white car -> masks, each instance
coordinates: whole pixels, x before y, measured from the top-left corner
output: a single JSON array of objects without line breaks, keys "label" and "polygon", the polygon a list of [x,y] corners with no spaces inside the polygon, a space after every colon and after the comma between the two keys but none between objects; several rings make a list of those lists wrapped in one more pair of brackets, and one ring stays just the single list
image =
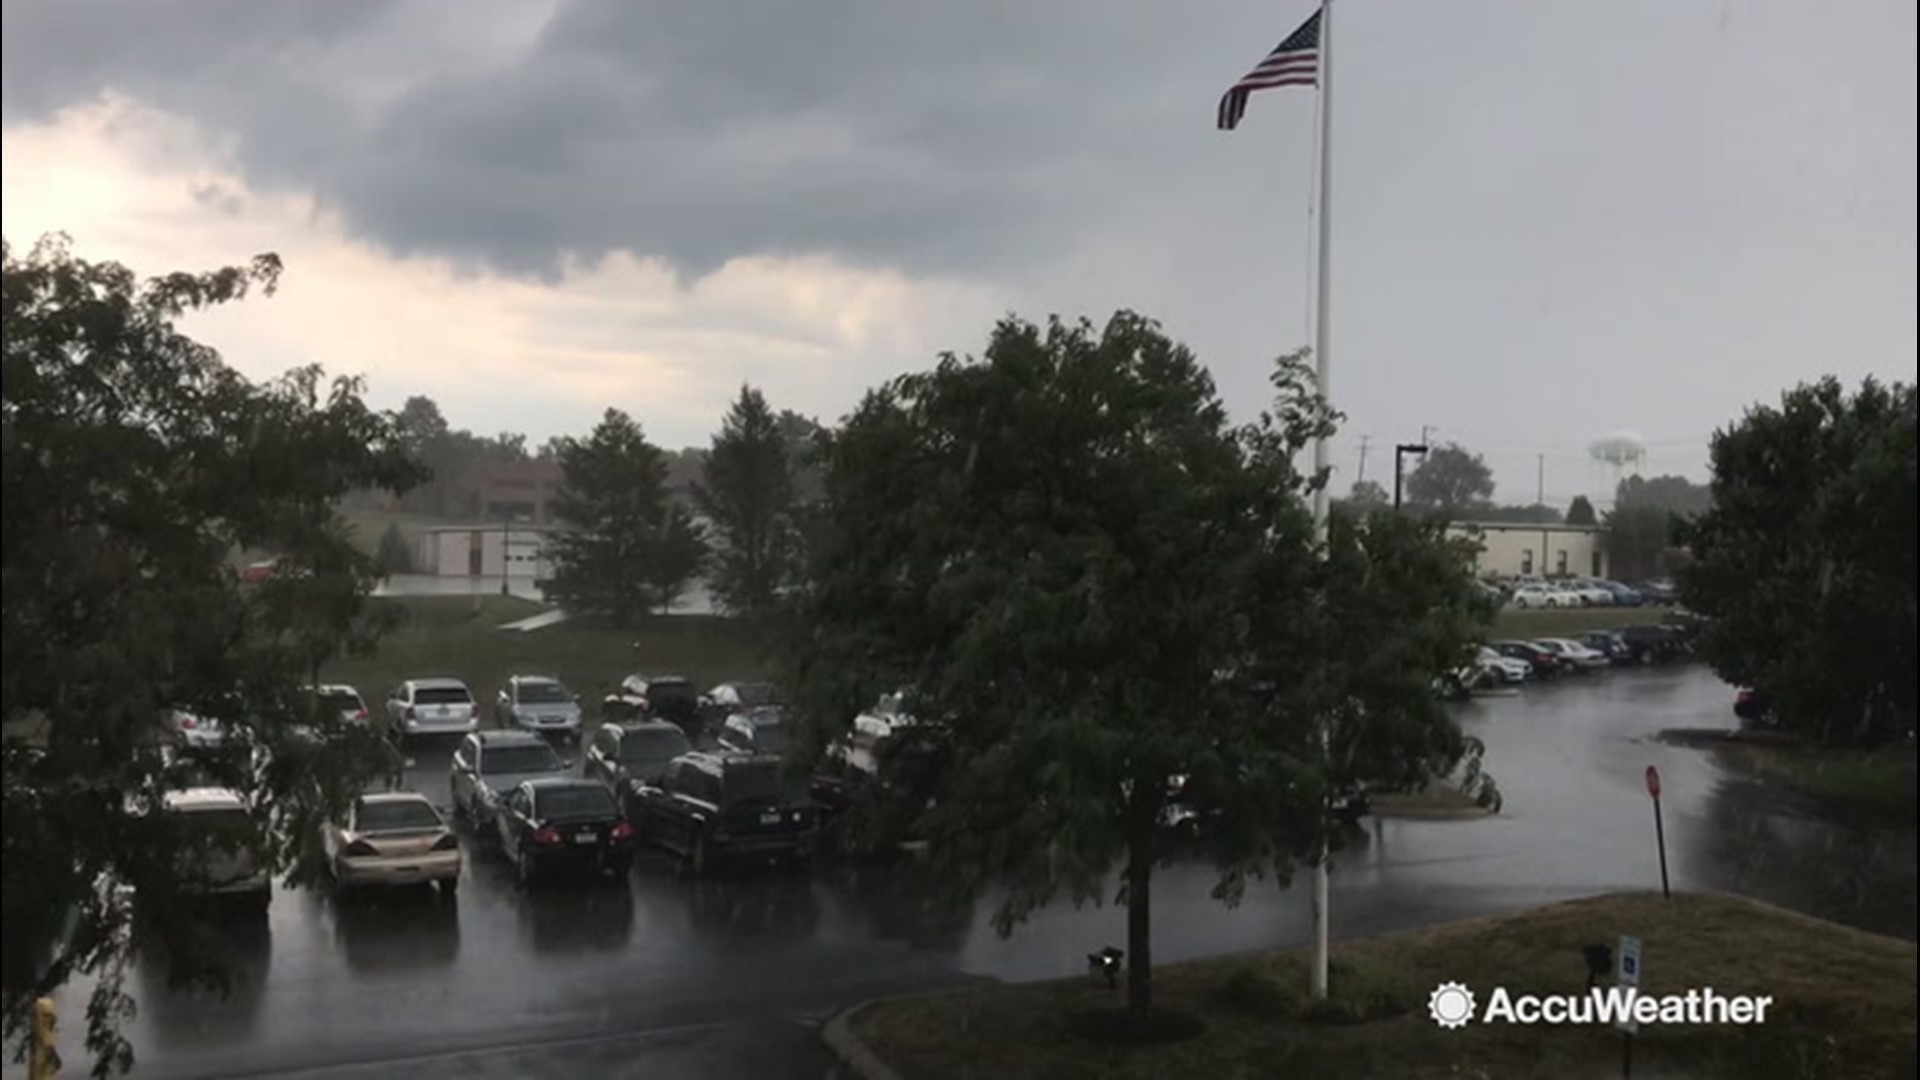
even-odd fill
[{"label": "white car", "polygon": [[1581,643],[1566,639],[1546,638],[1533,641],[1534,645],[1559,657],[1563,664],[1577,670],[1589,671],[1610,666],[1611,661],[1606,655]]},{"label": "white car", "polygon": [[365,725],[370,721],[370,715],[363,699],[354,687],[342,684],[324,684],[310,689],[324,704],[338,710],[342,721],[349,724]]},{"label": "white car", "polygon": [[166,792],[163,803],[164,812],[180,825],[187,841],[180,850],[177,866],[182,892],[206,896],[236,896],[263,908],[271,902],[272,880],[259,827],[242,796],[227,788],[198,787]]},{"label": "white car", "polygon": [[1582,580],[1570,580],[1558,583],[1564,590],[1579,598],[1581,606],[1611,606],[1615,599],[1612,591],[1596,583]]},{"label": "white car", "polygon": [[202,748],[217,747],[225,743],[227,735],[223,725],[219,720],[203,716],[185,709],[175,708],[167,711],[165,721],[168,731],[181,743],[189,747]]},{"label": "white car", "polygon": [[1515,608],[1561,608],[1577,605],[1577,599],[1562,591],[1542,582],[1530,582],[1519,586],[1515,589],[1510,600]]},{"label": "white car", "polygon": [[334,882],[341,888],[365,886],[402,886],[435,883],[444,895],[455,892],[463,861],[458,839],[446,820],[424,795],[413,792],[362,794],[349,808],[344,820],[328,823],[323,829],[323,847]]},{"label": "white car", "polygon": [[464,682],[449,678],[409,679],[391,692],[386,703],[389,735],[398,741],[412,736],[434,734],[468,734],[478,730],[478,710],[472,693]]},{"label": "white car", "polygon": [[1506,656],[1486,646],[1480,646],[1475,662],[1479,668],[1495,671],[1503,682],[1510,684],[1524,683],[1531,680],[1533,676],[1532,665],[1524,660]]}]

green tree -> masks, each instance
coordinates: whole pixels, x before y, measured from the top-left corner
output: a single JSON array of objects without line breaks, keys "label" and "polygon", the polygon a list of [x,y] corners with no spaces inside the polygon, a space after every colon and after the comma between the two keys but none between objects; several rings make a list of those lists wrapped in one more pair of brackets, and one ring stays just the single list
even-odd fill
[{"label": "green tree", "polygon": [[1455,520],[1488,506],[1495,487],[1492,472],[1481,457],[1453,442],[1433,448],[1405,480],[1405,499],[1408,506]]},{"label": "green tree", "polygon": [[[1432,675],[1462,658],[1468,637],[1451,640],[1427,607],[1470,590],[1459,551],[1428,553],[1440,526],[1412,521],[1334,530],[1333,559],[1346,577],[1331,595],[1303,498],[1311,482],[1294,467],[1299,450],[1333,423],[1297,355],[1276,368],[1277,405],[1250,430],[1231,430],[1208,374],[1151,321],[1122,311],[1105,326],[1001,322],[980,362],[946,355],[932,372],[902,377],[869,394],[845,426],[825,440],[823,522],[791,624],[788,678],[813,751],[842,739],[853,716],[881,693],[907,687],[906,711],[918,718],[883,761],[923,836],[935,875],[963,894],[998,884],[1001,932],[1055,898],[1104,901],[1116,868],[1128,914],[1128,1008],[1141,1015],[1152,1008],[1150,884],[1154,868],[1183,851],[1209,853],[1220,867],[1219,896],[1233,900],[1251,875],[1287,875],[1297,858],[1326,841],[1324,799],[1337,779],[1403,760],[1452,767],[1460,734],[1433,731]],[[1199,834],[1183,842],[1171,823],[1171,778],[1182,777]],[[1316,709],[1337,703],[1351,720],[1322,748]],[[1428,756],[1387,719],[1400,718],[1440,753]],[[1416,711],[1402,713],[1401,689],[1418,684]],[[1395,674],[1376,687],[1369,663]]]},{"label": "green tree", "polygon": [[1667,553],[1672,546],[1677,523],[1674,514],[1661,507],[1644,504],[1618,505],[1604,516],[1602,524],[1611,572],[1617,578],[1636,581],[1648,579],[1665,571]]},{"label": "green tree", "polygon": [[1388,492],[1377,482],[1362,480],[1353,484],[1345,501],[1353,509],[1363,512],[1390,506],[1391,500]]},{"label": "green tree", "polygon": [[[331,510],[352,489],[402,490],[418,478],[393,419],[367,410],[353,381],[324,384],[317,369],[302,369],[264,387],[247,381],[174,326],[180,315],[273,288],[281,266],[274,256],[206,274],[175,273],[142,282],[123,266],[74,258],[62,239],[46,239],[23,258],[4,248],[4,378],[0,380],[0,536],[0,714],[6,733],[0,900],[6,1035],[22,1037],[32,1001],[83,973],[95,980],[87,1015],[87,1045],[101,1074],[131,1065],[132,1049],[118,1032],[131,1007],[122,982],[135,946],[167,962],[172,980],[221,984],[229,960],[203,912],[181,897],[175,871],[186,840],[158,806],[175,773],[163,718],[177,707],[221,722],[238,753],[201,762],[211,780],[239,790],[257,810],[264,863],[299,882],[314,873],[316,826],[385,761],[377,742],[298,690],[330,656],[367,649],[387,621],[363,602],[377,572]],[[241,585],[228,559],[235,549],[278,552],[281,574],[261,585]],[[254,747],[268,753],[264,771],[246,765]],[[137,940],[127,891],[143,910]]]},{"label": "green tree", "polygon": [[1683,477],[1674,475],[1661,475],[1650,478],[1631,476],[1623,478],[1616,486],[1615,503],[1616,507],[1631,507],[1650,506],[1690,520],[1706,511],[1712,503],[1712,491],[1707,485],[1697,484]]},{"label": "green tree", "polygon": [[1851,395],[1832,376],[1787,392],[1778,407],[1754,407],[1740,422],[1714,435],[1712,505],[1686,532],[1694,558],[1680,579],[1687,604],[1708,619],[1699,642],[1704,656],[1726,680],[1764,689],[1783,724],[1828,744],[1873,744],[1909,734],[1915,719],[1916,581],[1916,404],[1913,386],[1867,380]]},{"label": "green tree", "polygon": [[794,573],[795,539],[795,495],[787,448],[774,413],[759,390],[743,385],[705,459],[705,480],[692,486],[695,503],[710,522],[716,542],[712,591],[725,609],[737,613],[767,612]]},{"label": "green tree", "polygon": [[610,408],[586,440],[568,439],[557,454],[565,478],[554,503],[556,516],[567,528],[553,538],[554,577],[548,591],[558,603],[577,613],[605,615],[621,625],[671,602],[697,569],[702,548],[699,532],[687,515],[670,501],[666,486],[667,468],[663,452],[646,440],[640,426],[624,412]]},{"label": "green tree", "polygon": [[412,551],[396,523],[389,523],[382,534],[375,555],[375,562],[380,572],[386,576],[412,573],[414,569]]},{"label": "green tree", "polygon": [[1566,514],[1566,523],[1570,525],[1585,526],[1593,526],[1597,524],[1597,516],[1591,501],[1584,495],[1576,495],[1570,504]]}]

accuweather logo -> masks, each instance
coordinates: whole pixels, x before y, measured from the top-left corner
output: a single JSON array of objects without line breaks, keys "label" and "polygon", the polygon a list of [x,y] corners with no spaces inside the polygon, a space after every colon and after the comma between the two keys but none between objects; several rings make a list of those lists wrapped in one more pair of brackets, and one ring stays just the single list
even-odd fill
[{"label": "accuweather logo", "polygon": [[1772,996],[1723,995],[1710,988],[1694,989],[1681,994],[1643,995],[1637,987],[1596,987],[1577,995],[1512,995],[1503,987],[1493,989],[1483,1007],[1472,990],[1459,982],[1440,983],[1429,996],[1429,1015],[1440,1028],[1459,1029],[1471,1022],[1533,1025],[1648,1024],[1723,1024],[1746,1025],[1765,1023]]}]

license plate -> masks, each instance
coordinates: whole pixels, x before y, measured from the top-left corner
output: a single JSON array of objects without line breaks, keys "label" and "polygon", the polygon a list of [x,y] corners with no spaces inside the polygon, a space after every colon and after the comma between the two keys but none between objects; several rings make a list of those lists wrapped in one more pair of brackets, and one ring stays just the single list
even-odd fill
[{"label": "license plate", "polygon": [[780,823],[782,817],[780,813],[776,812],[761,813],[759,820],[762,825],[776,825]]},{"label": "license plate", "polygon": [[578,832],[573,839],[576,844],[596,844],[599,840],[598,834],[594,832]]}]

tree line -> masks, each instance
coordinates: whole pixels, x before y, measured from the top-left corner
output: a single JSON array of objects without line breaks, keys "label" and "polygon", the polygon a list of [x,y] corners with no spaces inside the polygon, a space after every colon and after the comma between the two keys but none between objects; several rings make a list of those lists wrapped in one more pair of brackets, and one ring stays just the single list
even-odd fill
[{"label": "tree line", "polygon": [[[1435,676],[1466,660],[1492,614],[1470,582],[1470,542],[1447,535],[1445,515],[1348,509],[1319,531],[1308,504],[1328,478],[1296,463],[1342,419],[1317,393],[1303,352],[1274,361],[1271,403],[1255,422],[1235,427],[1200,361],[1151,320],[1124,310],[1103,323],[1003,319],[978,357],[954,355],[871,389],[841,423],[794,443],[760,393],[742,388],[683,507],[667,496],[668,464],[629,415],[610,409],[592,432],[542,448],[563,466],[562,591],[589,612],[636,619],[662,600],[673,569],[707,557],[729,608],[764,615],[806,751],[817,757],[880,695],[900,692],[914,717],[881,767],[927,847],[928,872],[964,895],[997,886],[1000,931],[1056,899],[1127,904],[1128,1007],[1145,1020],[1152,1012],[1152,877],[1172,859],[1205,860],[1223,902],[1319,862],[1340,845],[1328,801],[1358,783],[1403,789],[1450,777],[1497,801],[1473,741],[1432,691]],[[386,626],[366,601],[377,571],[343,528],[335,507],[354,490],[404,495],[431,481],[410,419],[367,407],[358,383],[303,369],[266,385],[246,381],[174,326],[182,313],[272,289],[279,262],[147,279],[48,242],[5,258],[0,714],[6,726],[2,943],[6,1033],[21,1037],[34,1000],[82,974],[94,979],[87,1042],[101,1071],[129,1065],[122,978],[135,949],[158,948],[188,982],[226,977],[216,937],[180,894],[174,871],[186,838],[155,807],[175,775],[156,747],[165,711],[182,707],[223,722],[243,753],[204,764],[257,808],[275,867],[296,883],[316,880],[316,828],[391,762],[387,748],[301,691],[333,656],[375,648]],[[1830,378],[1752,411],[1714,438],[1712,500],[1683,530],[1695,553],[1682,594],[1709,621],[1702,648],[1722,675],[1769,689],[1788,728],[1832,744],[1911,738],[1914,710],[1915,405],[1911,386],[1867,383],[1851,394]],[[260,546],[283,552],[290,573],[242,583],[231,554]],[[101,883],[130,884],[148,914],[137,929],[125,891]],[[269,749],[263,772],[244,751]]]},{"label": "tree line", "polygon": [[[1492,471],[1482,456],[1455,442],[1435,446],[1405,477],[1402,503],[1410,512],[1479,523],[1597,526],[1602,529],[1613,574],[1625,580],[1643,580],[1676,570],[1675,553],[1688,522],[1705,512],[1713,502],[1711,488],[1676,475],[1624,477],[1616,483],[1613,506],[1602,515],[1585,495],[1575,496],[1565,512],[1543,503],[1501,504],[1494,501],[1496,486]],[[1391,505],[1390,495],[1382,485],[1364,479],[1353,484],[1345,498],[1335,501],[1339,512],[1367,511]]]}]

